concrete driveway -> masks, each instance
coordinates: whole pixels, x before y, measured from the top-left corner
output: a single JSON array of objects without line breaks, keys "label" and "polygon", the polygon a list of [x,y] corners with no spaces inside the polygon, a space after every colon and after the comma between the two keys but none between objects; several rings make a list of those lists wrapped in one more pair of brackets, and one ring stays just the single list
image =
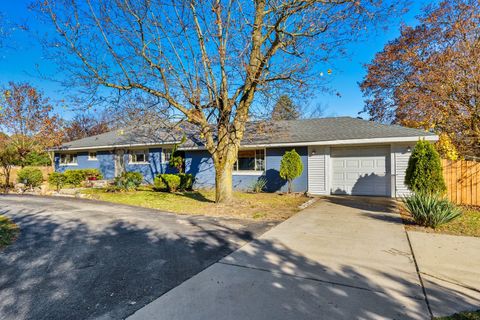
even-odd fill
[{"label": "concrete driveway", "polygon": [[291,319],[429,319],[430,315],[406,234],[398,214],[392,213],[387,202],[368,198],[330,197],[305,210],[267,232],[257,239],[224,258],[135,313],[129,319]]},{"label": "concrete driveway", "polygon": [[29,196],[0,196],[0,214],[10,216],[21,228],[21,234],[15,243],[0,253],[0,319],[122,319],[210,265],[269,228],[266,223],[255,223],[238,220],[174,215],[153,210],[83,200],[33,197]]}]

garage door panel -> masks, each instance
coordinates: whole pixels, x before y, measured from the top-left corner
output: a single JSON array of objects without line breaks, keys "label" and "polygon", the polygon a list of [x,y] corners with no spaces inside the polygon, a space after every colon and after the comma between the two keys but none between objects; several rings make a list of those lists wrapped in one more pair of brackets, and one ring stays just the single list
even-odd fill
[{"label": "garage door panel", "polygon": [[360,174],[356,172],[348,172],[344,175],[346,179],[346,180],[351,181],[356,181],[360,176]]},{"label": "garage door panel", "polygon": [[361,167],[364,168],[373,168],[375,167],[375,163],[377,163],[373,160],[362,160],[361,163]]},{"label": "garage door panel", "polygon": [[334,167],[338,167],[342,168],[345,167],[345,161],[340,159],[335,159],[333,162],[333,167],[336,168]]},{"label": "garage door panel", "polygon": [[357,168],[361,167],[359,165],[359,161],[357,160],[347,160],[346,163],[346,168]]},{"label": "garage door panel", "polygon": [[389,167],[390,147],[346,147],[344,148],[332,148],[331,156],[332,158],[332,185],[331,192],[335,194],[370,195],[387,196],[390,194],[390,178]]},{"label": "garage door panel", "polygon": [[342,172],[340,173],[335,172],[333,175],[333,179],[336,181],[344,181],[345,179],[345,173]]}]

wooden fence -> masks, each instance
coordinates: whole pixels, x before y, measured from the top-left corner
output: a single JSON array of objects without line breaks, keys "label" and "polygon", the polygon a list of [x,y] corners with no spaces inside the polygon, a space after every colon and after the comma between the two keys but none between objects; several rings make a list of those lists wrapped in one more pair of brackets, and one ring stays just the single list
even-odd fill
[{"label": "wooden fence", "polygon": [[[54,171],[53,170],[52,166],[43,166],[39,167],[36,167],[41,170],[43,175],[44,180],[46,180],[48,178],[48,174],[52,173]],[[22,168],[20,167],[13,167],[11,173],[10,182],[15,183],[17,179],[17,172]],[[4,178],[1,174],[1,170],[0,173],[0,184],[3,184],[5,179]]]},{"label": "wooden fence", "polygon": [[480,206],[480,162],[463,160],[454,161],[450,160],[442,159],[443,171],[444,176],[447,187],[448,196],[451,201],[458,204]]}]

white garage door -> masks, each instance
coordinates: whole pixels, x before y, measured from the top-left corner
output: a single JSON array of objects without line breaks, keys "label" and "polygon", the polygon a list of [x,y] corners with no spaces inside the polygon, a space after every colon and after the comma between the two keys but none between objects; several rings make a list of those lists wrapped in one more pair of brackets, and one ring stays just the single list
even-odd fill
[{"label": "white garage door", "polygon": [[331,194],[337,194],[366,195],[383,196],[390,196],[390,147],[353,147],[331,148],[331,155],[332,173]]}]

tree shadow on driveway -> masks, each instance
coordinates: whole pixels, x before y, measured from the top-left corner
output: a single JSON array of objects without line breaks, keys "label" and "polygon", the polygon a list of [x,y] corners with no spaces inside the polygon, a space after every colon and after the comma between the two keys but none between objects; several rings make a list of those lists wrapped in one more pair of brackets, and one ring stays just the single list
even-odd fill
[{"label": "tree shadow on driveway", "polygon": [[[0,319],[122,319],[214,263],[265,230],[266,226],[251,226],[240,221],[179,216],[141,209],[126,218],[123,206],[91,205],[87,211],[78,209],[74,200],[61,202],[50,200],[59,211],[65,203],[70,204],[74,213],[52,212],[44,207],[32,208],[10,205],[0,212],[9,216],[21,227],[21,235],[14,244],[0,253]],[[400,318],[428,319],[428,314],[424,308],[413,309],[406,314],[404,303],[376,284],[365,274],[349,265],[334,270],[318,261],[313,261],[275,241],[259,239],[253,243],[254,250],[246,254],[260,262],[261,267],[270,274],[258,280],[242,276],[242,270],[247,270],[250,266],[235,268],[233,274],[224,273],[224,283],[231,279],[239,289],[236,296],[225,295],[217,290],[218,296],[212,295],[212,307],[250,309],[256,307],[276,310],[278,315],[293,314],[297,319],[340,318],[351,318],[352,311],[356,318],[388,318],[393,314]],[[407,287],[401,294],[421,305],[423,300],[397,275],[386,272],[384,276]],[[170,303],[196,302],[188,300],[194,296],[189,293]],[[200,313],[192,313],[191,319],[203,319]],[[300,275],[300,281],[292,281],[292,275]],[[109,213],[118,219],[104,219]],[[206,278],[205,283],[211,282],[213,278]],[[242,264],[237,259],[231,264]],[[273,303],[270,297],[278,297]],[[246,308],[246,302],[254,303]],[[90,220],[84,217],[91,214]],[[225,265],[220,263],[212,267]],[[192,312],[197,312],[193,305]]]},{"label": "tree shadow on driveway", "polygon": [[[16,242],[0,253],[0,319],[89,319],[101,316],[114,319],[122,319],[231,252],[258,233],[265,231],[269,227],[258,223],[245,223],[233,220],[211,219],[203,217],[183,217],[157,212],[149,216],[140,212],[132,212],[133,222],[127,219],[105,220],[100,209],[97,223],[95,219],[86,220],[82,218],[83,211],[78,211],[79,218],[63,217],[63,213],[51,212],[47,209],[19,208],[7,205],[0,213],[11,217],[21,228],[20,235]],[[58,207],[58,202],[52,199],[52,207]],[[68,202],[59,205],[68,207]]]}]

